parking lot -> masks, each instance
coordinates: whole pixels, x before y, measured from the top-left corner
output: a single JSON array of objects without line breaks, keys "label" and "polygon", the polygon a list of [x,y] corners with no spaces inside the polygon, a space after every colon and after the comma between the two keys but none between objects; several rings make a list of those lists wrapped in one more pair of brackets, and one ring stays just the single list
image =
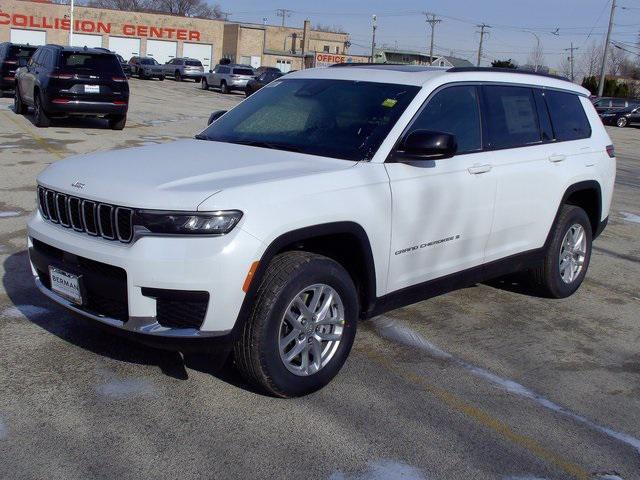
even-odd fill
[{"label": "parking lot", "polygon": [[72,155],[167,142],[199,133],[212,110],[227,109],[243,99],[243,95],[201,91],[198,84],[133,80],[128,124],[123,132],[110,131],[103,121],[60,120],[47,129],[36,129],[30,118],[14,115],[12,97],[0,98],[0,447],[0,479],[195,478],[425,479],[640,479],[640,129],[609,129],[618,153],[618,180],[608,228],[595,244],[587,280],[577,294],[563,301],[537,298],[515,279],[479,285],[395,311],[360,325],[353,351],[343,370],[330,385],[314,395],[292,400],[273,399],[254,392],[230,368],[205,355],[182,355],[155,350],[111,336],[83,323],[39,294],[32,282],[25,249],[26,221],[35,205],[35,177],[46,165]]}]

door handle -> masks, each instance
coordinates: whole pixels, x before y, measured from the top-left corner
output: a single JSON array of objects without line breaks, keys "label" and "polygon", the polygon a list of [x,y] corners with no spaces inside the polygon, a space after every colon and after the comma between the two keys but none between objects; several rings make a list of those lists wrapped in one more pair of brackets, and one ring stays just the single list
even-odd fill
[{"label": "door handle", "polygon": [[492,166],[488,164],[484,164],[486,165],[474,165],[468,168],[469,173],[477,175],[478,174],[480,174],[488,172],[492,169]]},{"label": "door handle", "polygon": [[564,161],[566,158],[566,156],[561,154],[553,154],[549,156],[549,161],[550,161],[555,163]]}]

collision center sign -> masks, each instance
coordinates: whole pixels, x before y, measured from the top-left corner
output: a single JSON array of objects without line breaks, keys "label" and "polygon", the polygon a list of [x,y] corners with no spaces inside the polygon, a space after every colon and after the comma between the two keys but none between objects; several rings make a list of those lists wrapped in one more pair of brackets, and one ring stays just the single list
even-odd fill
[{"label": "collision center sign", "polygon": [[327,53],[323,53],[317,52],[315,55],[315,67],[328,67],[335,64],[340,63],[361,63],[354,58],[348,55],[333,54]]},{"label": "collision center sign", "polygon": [[[200,32],[186,29],[159,27],[151,25],[141,25],[129,24],[115,25],[110,22],[76,19],[74,23],[74,32],[102,34],[111,34],[128,36],[196,41],[200,41]],[[15,27],[24,28],[60,30],[70,30],[70,20],[66,18],[48,17],[15,13],[8,13],[0,11],[0,25],[9,25]]]}]

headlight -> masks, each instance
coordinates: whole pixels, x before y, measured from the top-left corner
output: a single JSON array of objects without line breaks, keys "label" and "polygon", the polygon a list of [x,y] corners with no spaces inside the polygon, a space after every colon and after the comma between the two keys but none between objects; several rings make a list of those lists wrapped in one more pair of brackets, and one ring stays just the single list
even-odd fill
[{"label": "headlight", "polygon": [[151,233],[164,234],[189,235],[222,235],[228,233],[235,227],[242,217],[242,212],[233,210],[227,211],[205,212],[163,212],[144,210],[136,212],[135,219],[135,225],[145,228]]}]

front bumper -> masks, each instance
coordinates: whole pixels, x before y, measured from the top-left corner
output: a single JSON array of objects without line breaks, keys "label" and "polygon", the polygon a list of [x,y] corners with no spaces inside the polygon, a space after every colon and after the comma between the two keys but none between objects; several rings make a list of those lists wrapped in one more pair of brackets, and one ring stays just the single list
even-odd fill
[{"label": "front bumper", "polygon": [[[32,271],[36,285],[47,297],[84,317],[125,334],[134,334],[147,342],[179,344],[184,340],[222,339],[230,336],[237,320],[244,297],[242,286],[251,264],[259,254],[261,242],[238,228],[222,237],[194,238],[155,236],[142,237],[130,245],[98,238],[49,223],[36,212],[28,224],[29,248]],[[62,252],[66,256],[100,264],[91,268],[92,272],[110,276],[110,278],[96,277],[89,279],[93,291],[105,285],[99,300],[104,307],[97,308],[93,305],[76,305],[50,290],[43,280],[48,264],[65,269],[65,264],[55,263],[34,249],[34,244],[39,242]],[[158,321],[160,304],[149,290],[201,292],[208,292],[206,312],[199,328],[169,328]],[[114,305],[108,304],[109,299],[117,296],[118,289],[122,289],[125,302],[123,315]],[[110,270],[122,270],[121,284],[113,280]],[[84,273],[82,261],[79,265],[73,264],[70,273]]]}]

